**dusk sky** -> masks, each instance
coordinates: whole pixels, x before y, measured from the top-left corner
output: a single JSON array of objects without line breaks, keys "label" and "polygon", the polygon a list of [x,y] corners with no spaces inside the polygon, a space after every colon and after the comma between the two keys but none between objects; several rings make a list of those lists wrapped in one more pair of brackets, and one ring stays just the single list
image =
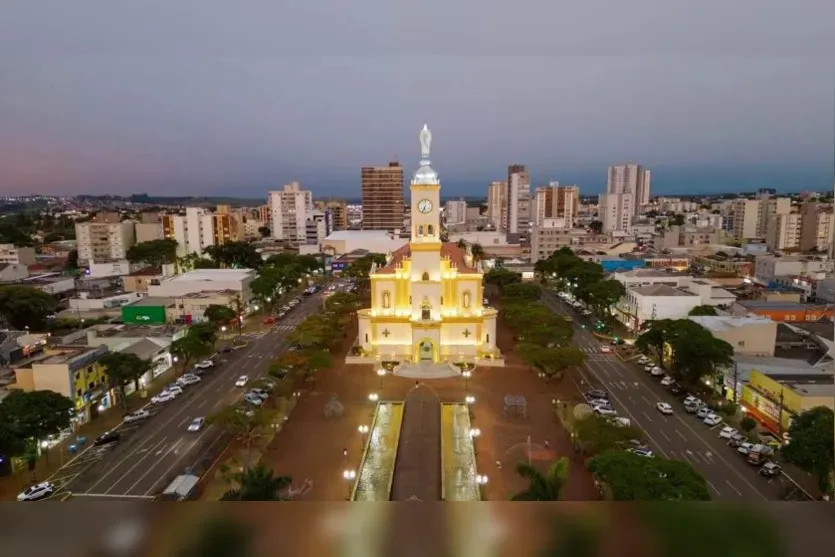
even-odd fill
[{"label": "dusk sky", "polygon": [[425,120],[433,132],[433,162],[447,194],[484,195],[488,181],[505,177],[508,163],[527,164],[535,186],[551,180],[578,184],[585,195],[602,191],[608,165],[634,160],[653,169],[653,193],[710,193],[772,187],[786,191],[832,189],[835,151],[835,2],[820,0],[736,0],[732,1],[610,0],[583,2],[468,0],[461,2],[418,2],[310,0],[300,1],[143,0],[134,3],[105,1],[4,0],[0,9],[0,195],[100,193],[256,197],[295,179],[317,195],[359,196],[360,166],[385,165],[396,156],[411,174],[419,159],[418,133]]}]

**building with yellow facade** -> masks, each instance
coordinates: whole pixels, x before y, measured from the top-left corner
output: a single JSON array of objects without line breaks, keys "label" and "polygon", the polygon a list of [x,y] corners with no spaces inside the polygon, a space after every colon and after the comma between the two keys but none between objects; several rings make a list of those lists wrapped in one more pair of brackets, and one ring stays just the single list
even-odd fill
[{"label": "building with yellow facade", "polygon": [[385,265],[371,269],[371,307],[358,312],[359,337],[358,344],[365,360],[390,361],[428,366],[434,364],[448,367],[449,363],[465,361],[482,365],[503,365],[496,343],[496,310],[483,305],[483,275],[469,250],[441,241],[440,202],[440,181],[429,160],[431,136],[425,125],[420,134],[422,160],[411,181],[411,235],[409,244],[388,255]]}]

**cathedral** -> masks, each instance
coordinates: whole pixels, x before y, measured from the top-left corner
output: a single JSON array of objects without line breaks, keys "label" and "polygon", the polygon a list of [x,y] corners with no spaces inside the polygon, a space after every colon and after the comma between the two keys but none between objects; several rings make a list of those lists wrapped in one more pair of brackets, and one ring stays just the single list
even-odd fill
[{"label": "cathedral", "polygon": [[420,133],[421,155],[420,166],[411,180],[411,236],[409,244],[387,256],[386,264],[371,270],[371,308],[358,311],[359,346],[365,356],[378,360],[417,364],[442,364],[464,361],[485,365],[503,365],[496,344],[496,310],[483,305],[483,275],[469,250],[441,240],[440,205],[440,180],[430,161],[431,133],[426,125]]}]

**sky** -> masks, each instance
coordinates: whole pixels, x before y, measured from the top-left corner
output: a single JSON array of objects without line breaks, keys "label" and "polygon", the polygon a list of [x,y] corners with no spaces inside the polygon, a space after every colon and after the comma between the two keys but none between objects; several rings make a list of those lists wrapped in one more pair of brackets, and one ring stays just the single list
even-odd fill
[{"label": "sky", "polygon": [[419,131],[425,121],[433,132],[432,159],[446,195],[485,195],[487,183],[506,177],[508,164],[527,164],[535,187],[552,180],[579,185],[583,194],[599,193],[605,185],[607,165],[636,161],[653,170],[653,194],[692,194],[774,188],[783,191],[832,189],[835,170],[835,37],[835,4],[829,0],[701,0],[590,0],[585,2],[472,0],[415,2],[320,0],[144,0],[132,3],[97,0],[3,0],[0,23],[0,195],[90,193],[258,197],[295,179],[316,195],[359,196],[361,166],[385,165],[396,157],[410,174],[419,165]]}]

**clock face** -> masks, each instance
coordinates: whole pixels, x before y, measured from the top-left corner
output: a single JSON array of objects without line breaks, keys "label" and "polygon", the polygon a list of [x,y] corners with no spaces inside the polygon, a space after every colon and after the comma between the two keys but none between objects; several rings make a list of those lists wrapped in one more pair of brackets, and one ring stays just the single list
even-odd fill
[{"label": "clock face", "polygon": [[424,199],[418,202],[418,209],[420,212],[425,214],[431,211],[433,206],[431,201],[427,199]]}]

